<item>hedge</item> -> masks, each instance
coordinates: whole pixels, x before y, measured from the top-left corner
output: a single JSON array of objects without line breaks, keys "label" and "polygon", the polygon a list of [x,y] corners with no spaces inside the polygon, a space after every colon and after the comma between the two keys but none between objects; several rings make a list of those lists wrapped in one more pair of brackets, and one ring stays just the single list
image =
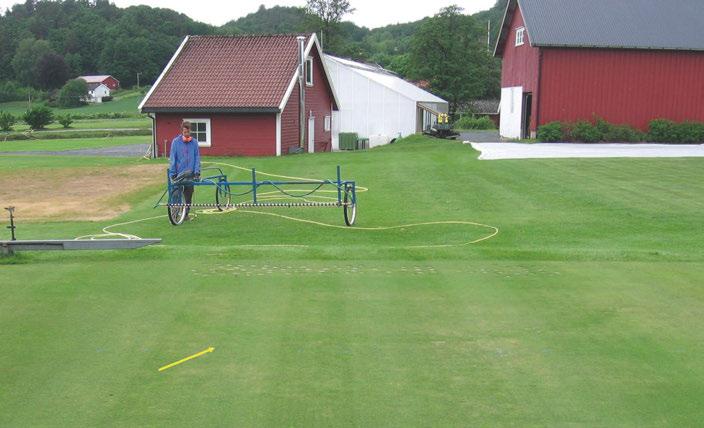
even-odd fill
[{"label": "hedge", "polygon": [[454,122],[454,128],[459,129],[487,130],[491,130],[496,129],[494,122],[489,118],[485,116],[476,117],[474,116],[464,116]]},{"label": "hedge", "polygon": [[647,134],[627,125],[612,124],[602,119],[597,119],[595,123],[584,121],[566,123],[557,121],[548,123],[538,128],[537,137],[539,141],[547,142],[564,141],[573,141],[589,143],[602,142],[648,142],[671,143],[704,143],[704,122],[684,122],[678,123],[664,119],[657,119],[650,122]]}]

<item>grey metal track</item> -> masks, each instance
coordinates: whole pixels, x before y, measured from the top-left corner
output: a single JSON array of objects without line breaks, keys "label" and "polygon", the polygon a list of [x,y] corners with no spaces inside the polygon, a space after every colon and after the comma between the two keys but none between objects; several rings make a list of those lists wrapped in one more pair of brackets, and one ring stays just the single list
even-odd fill
[{"label": "grey metal track", "polygon": [[37,251],[60,250],[111,250],[134,249],[160,243],[162,239],[101,239],[97,240],[30,240],[0,241],[0,253],[9,254],[15,251]]}]

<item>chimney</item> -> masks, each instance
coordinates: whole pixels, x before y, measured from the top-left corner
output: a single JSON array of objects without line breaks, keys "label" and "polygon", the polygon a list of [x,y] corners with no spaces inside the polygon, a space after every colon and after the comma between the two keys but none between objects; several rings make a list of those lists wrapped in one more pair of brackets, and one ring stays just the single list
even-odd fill
[{"label": "chimney", "polygon": [[297,36],[298,46],[298,53],[299,63],[298,65],[299,73],[299,138],[300,136],[299,145],[300,149],[305,150],[306,119],[305,108],[305,36]]}]

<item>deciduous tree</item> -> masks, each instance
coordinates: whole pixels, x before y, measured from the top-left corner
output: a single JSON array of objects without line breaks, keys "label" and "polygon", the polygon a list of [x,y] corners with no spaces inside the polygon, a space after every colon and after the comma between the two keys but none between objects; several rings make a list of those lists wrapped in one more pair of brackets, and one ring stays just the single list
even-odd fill
[{"label": "deciduous tree", "polygon": [[484,97],[492,90],[492,86],[498,83],[491,80],[493,66],[493,59],[487,51],[484,31],[471,16],[464,15],[460,7],[454,5],[442,9],[437,15],[425,21],[413,38],[410,62],[415,78],[428,80],[432,91],[450,102],[450,112],[454,113],[460,102]]},{"label": "deciduous tree", "polygon": [[317,16],[321,21],[322,26],[321,30],[324,43],[330,44],[334,43],[335,35],[335,31],[343,17],[348,14],[354,12],[349,0],[307,0],[307,10],[312,14]]}]

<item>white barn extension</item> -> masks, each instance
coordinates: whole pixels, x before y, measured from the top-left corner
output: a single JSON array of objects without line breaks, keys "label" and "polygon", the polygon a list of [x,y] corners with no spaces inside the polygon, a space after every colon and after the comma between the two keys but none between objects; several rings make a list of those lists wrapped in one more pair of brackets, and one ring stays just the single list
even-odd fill
[{"label": "white barn extension", "polygon": [[395,74],[380,67],[339,58],[325,54],[326,65],[340,102],[340,110],[333,112],[333,150],[339,149],[339,132],[356,132],[360,137],[369,138],[370,147],[386,144],[394,139],[422,132],[437,122],[437,113],[448,113],[448,102],[404,80]]}]

